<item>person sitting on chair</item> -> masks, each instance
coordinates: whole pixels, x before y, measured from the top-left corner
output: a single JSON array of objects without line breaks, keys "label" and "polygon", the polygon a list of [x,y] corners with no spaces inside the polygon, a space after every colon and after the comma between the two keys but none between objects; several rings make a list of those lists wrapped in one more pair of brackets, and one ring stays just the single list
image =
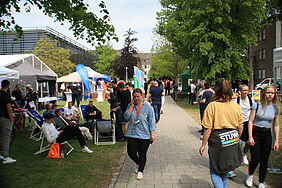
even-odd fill
[{"label": "person sitting on chair", "polygon": [[52,108],[52,104],[50,103],[48,103],[45,105],[46,109],[43,113],[43,116],[48,113],[51,109]]},{"label": "person sitting on chair", "polygon": [[[71,101],[68,102],[68,106],[69,107],[65,108],[64,107],[65,113],[66,118],[72,121],[72,120],[74,121],[78,121],[79,119],[80,112],[79,111],[76,107],[73,106]],[[76,115],[75,113],[76,111]]]},{"label": "person sitting on chair", "polygon": [[89,101],[89,105],[85,107],[84,113],[87,123],[90,120],[98,119],[102,119],[103,116],[101,111],[99,110],[94,106],[93,101]]},{"label": "person sitting on chair", "polygon": [[82,147],[82,152],[89,153],[93,153],[93,151],[89,149],[86,145],[85,139],[80,130],[79,127],[75,126],[67,126],[62,130],[60,131],[56,130],[56,129],[53,123],[54,117],[52,114],[48,113],[44,115],[44,122],[42,126],[42,130],[44,134],[44,135],[49,143],[57,142],[58,143],[62,143],[71,139],[72,138],[77,137],[81,147]]},{"label": "person sitting on chair", "polygon": [[[53,124],[56,125],[54,126],[60,130],[62,130],[66,128],[66,126],[76,126],[76,124],[69,120],[65,118],[62,114],[62,110],[61,109],[57,109],[56,108],[55,113]],[[85,135],[88,140],[92,140],[92,135],[90,133],[89,129],[86,127],[78,127],[83,134],[84,135]]]}]

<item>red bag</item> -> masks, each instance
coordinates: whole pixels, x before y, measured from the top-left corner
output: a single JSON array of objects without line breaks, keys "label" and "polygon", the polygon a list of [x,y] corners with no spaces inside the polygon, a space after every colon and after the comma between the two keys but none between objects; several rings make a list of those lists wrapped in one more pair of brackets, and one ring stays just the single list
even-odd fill
[{"label": "red bag", "polygon": [[49,152],[46,158],[61,158],[60,151],[59,143],[53,143],[50,148]]}]

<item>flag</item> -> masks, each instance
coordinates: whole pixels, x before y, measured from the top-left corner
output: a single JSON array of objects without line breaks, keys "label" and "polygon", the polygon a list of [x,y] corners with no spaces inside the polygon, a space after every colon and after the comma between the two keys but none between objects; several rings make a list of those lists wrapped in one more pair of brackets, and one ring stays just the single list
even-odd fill
[{"label": "flag", "polygon": [[78,64],[76,67],[76,71],[77,71],[84,84],[85,85],[88,92],[90,91],[89,78],[88,72],[85,66],[81,64]]}]

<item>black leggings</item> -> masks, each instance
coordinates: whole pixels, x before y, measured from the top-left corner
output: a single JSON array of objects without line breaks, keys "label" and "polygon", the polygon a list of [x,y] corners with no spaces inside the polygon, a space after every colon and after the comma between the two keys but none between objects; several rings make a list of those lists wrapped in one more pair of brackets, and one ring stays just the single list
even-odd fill
[{"label": "black leggings", "polygon": [[[130,158],[138,165],[139,165],[138,172],[143,172],[143,170],[144,170],[147,158],[146,157],[147,151],[149,147],[150,143],[150,139],[143,139],[133,138],[127,137],[127,142],[128,140],[127,147],[127,151]],[[137,154],[138,152],[138,156]]]},{"label": "black leggings", "polygon": [[256,168],[259,163],[260,163],[259,174],[259,182],[262,183],[264,182],[267,170],[268,159],[271,151],[271,146],[272,142],[271,131],[270,129],[260,128],[256,126],[253,126],[253,138],[255,142],[255,146],[250,146],[251,160],[249,167],[249,175],[253,175]]},{"label": "black leggings", "polygon": [[69,140],[74,137],[77,136],[79,142],[81,147],[85,146],[86,145],[84,136],[82,134],[79,128],[75,126],[69,125],[67,126],[66,126],[62,133],[60,135],[57,139],[56,141],[59,143],[62,143]]}]

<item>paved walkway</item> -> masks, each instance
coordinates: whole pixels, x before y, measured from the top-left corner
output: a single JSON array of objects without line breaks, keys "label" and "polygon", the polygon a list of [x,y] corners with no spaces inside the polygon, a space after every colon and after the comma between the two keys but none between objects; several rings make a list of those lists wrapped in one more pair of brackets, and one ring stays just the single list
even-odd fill
[{"label": "paved walkway", "polygon": [[[208,156],[206,150],[204,156],[199,155],[198,150],[201,144],[200,137],[197,131],[201,128],[198,123],[195,121],[173,101],[171,97],[166,97],[164,112],[158,125],[157,124],[156,140],[149,148],[147,158],[147,163],[144,172],[144,180],[136,180],[136,175],[134,172],[134,164],[127,155],[125,162],[114,187],[117,188],[195,188],[204,188],[213,187],[210,177],[208,166]],[[234,171],[237,175],[237,177],[228,180],[228,187],[245,187],[244,184],[247,172],[247,167],[240,167]],[[258,185],[258,178],[255,177],[254,187]]]}]

